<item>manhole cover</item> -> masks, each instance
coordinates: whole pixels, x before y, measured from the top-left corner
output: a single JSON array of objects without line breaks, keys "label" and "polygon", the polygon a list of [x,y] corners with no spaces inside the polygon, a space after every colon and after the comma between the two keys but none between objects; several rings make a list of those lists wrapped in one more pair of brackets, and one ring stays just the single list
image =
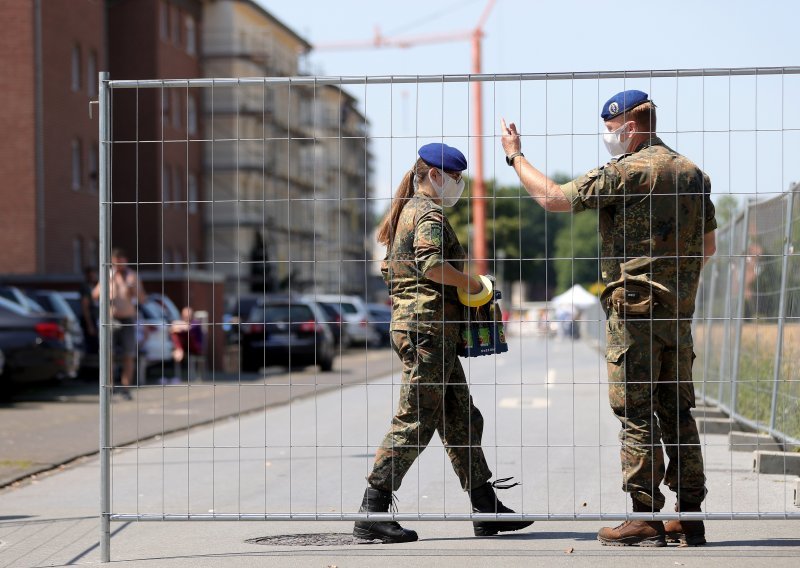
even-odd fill
[{"label": "manhole cover", "polygon": [[245,543],[272,546],[337,546],[380,543],[380,540],[369,541],[354,538],[352,534],[344,533],[315,533],[311,534],[278,535],[265,537],[260,537],[246,540]]}]

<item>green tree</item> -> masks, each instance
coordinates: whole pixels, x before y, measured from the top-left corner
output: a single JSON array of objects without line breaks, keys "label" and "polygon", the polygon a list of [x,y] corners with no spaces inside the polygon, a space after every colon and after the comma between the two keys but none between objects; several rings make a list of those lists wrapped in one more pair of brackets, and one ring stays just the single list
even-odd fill
[{"label": "green tree", "polygon": [[738,212],[740,205],[739,200],[735,197],[729,194],[719,196],[713,200],[715,205],[715,216],[719,227],[723,226],[733,219]]},{"label": "green tree", "polygon": [[[494,182],[486,182],[486,212],[487,248],[489,257],[495,260],[489,263],[490,270],[497,275],[501,272],[506,282],[519,281],[526,283],[530,297],[534,299],[546,299],[555,288],[556,278],[553,261],[556,236],[569,218],[562,213],[547,213],[518,185],[499,188]],[[469,248],[471,232],[472,203],[468,195],[472,185],[467,181],[467,190],[458,204],[447,212],[449,219],[465,249]],[[556,174],[554,179],[560,183],[568,180],[568,176]]]},{"label": "green tree", "polygon": [[557,277],[557,292],[563,292],[575,284],[580,284],[586,287],[600,281],[598,216],[597,211],[589,210],[578,214],[568,216],[567,221],[556,236],[555,245],[555,269]]}]

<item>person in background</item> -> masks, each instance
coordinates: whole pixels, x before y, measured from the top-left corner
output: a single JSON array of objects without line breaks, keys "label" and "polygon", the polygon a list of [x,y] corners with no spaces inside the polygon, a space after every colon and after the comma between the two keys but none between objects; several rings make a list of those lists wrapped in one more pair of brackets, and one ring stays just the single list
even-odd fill
[{"label": "person in background", "polygon": [[98,325],[99,313],[97,303],[93,297],[93,290],[98,282],[98,276],[97,269],[93,266],[86,266],[84,269],[84,281],[81,285],[79,290],[81,311],[80,316],[80,322],[85,338],[85,349],[87,354],[97,355],[99,346],[98,339]]},{"label": "person in background", "polygon": [[[119,392],[123,399],[131,400],[133,383],[135,359],[138,351],[136,322],[138,305],[146,301],[146,294],[135,270],[129,268],[127,256],[122,248],[114,248],[111,253],[111,268],[108,273],[109,283],[109,293],[110,315],[115,321],[113,336],[115,352],[121,358],[121,369],[120,380],[122,387]],[[98,282],[92,293],[92,298],[97,302],[100,298],[100,283]]]},{"label": "person in background", "polygon": [[194,310],[189,306],[185,306],[181,311],[181,319],[173,322],[170,327],[170,333],[173,344],[173,358],[176,368],[181,370],[181,376],[185,376],[189,380],[189,361],[192,356],[202,356],[204,348],[204,340],[202,328],[200,322],[194,318]]}]

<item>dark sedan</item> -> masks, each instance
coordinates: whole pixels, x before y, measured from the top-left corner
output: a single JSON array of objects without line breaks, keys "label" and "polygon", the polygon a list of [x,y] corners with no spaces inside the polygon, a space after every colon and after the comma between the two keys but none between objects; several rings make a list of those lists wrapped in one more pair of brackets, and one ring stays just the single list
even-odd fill
[{"label": "dark sedan", "polygon": [[325,320],[334,335],[335,345],[348,346],[350,341],[340,306],[336,304],[327,302],[316,302],[325,313],[326,318]]},{"label": "dark sedan", "polygon": [[371,303],[366,305],[369,315],[369,321],[377,332],[380,338],[380,345],[385,346],[391,346],[391,340],[390,326],[391,322],[391,307],[384,304],[375,304]]},{"label": "dark sedan", "polygon": [[0,349],[4,353],[5,363],[0,388],[5,389],[13,383],[19,384],[58,378],[74,377],[75,372],[71,339],[66,332],[66,321],[64,317],[49,313],[30,313],[24,307],[0,297]]},{"label": "dark sedan", "polygon": [[302,367],[318,364],[322,371],[330,371],[333,366],[335,351],[333,335],[326,322],[326,315],[315,302],[299,296],[284,296],[274,297],[266,296],[257,303],[241,326],[241,340],[240,344],[242,368],[247,371],[258,371],[261,367],[277,365],[281,366]]}]

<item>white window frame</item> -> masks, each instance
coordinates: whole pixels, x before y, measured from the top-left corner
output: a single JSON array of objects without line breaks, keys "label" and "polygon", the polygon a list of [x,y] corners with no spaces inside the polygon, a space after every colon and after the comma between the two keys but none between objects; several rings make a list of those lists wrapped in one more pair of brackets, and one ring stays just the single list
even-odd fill
[{"label": "white window frame", "polygon": [[87,93],[89,97],[97,97],[97,83],[98,79],[97,68],[97,52],[93,48],[89,53],[87,59],[87,70],[86,81]]},{"label": "white window frame", "polygon": [[194,96],[189,92],[187,100],[187,129],[189,136],[193,136],[197,134],[198,130],[197,102]]},{"label": "white window frame", "polygon": [[176,208],[180,208],[180,203],[184,198],[184,190],[182,184],[182,180],[181,169],[179,166],[175,166],[172,170],[173,177],[172,181],[174,197],[174,205]]},{"label": "white window frame", "polygon": [[166,206],[167,202],[171,201],[171,181],[172,183],[171,174],[171,167],[164,165],[162,171],[162,203]]},{"label": "white window frame", "polygon": [[160,39],[163,41],[169,41],[169,15],[170,9],[168,3],[162,0],[160,3]]},{"label": "white window frame", "polygon": [[94,193],[98,193],[99,171],[99,145],[94,141],[90,146],[90,150],[87,155],[88,171],[87,170],[88,178],[88,187],[90,192]]},{"label": "white window frame", "polygon": [[71,53],[71,88],[73,92],[79,92],[81,89],[82,72],[81,67],[82,52],[80,44],[75,44],[73,45]]},{"label": "white window frame", "polygon": [[171,105],[172,103],[172,123],[174,128],[180,129],[182,121],[181,118],[181,106],[182,108],[180,93],[177,89],[170,89],[172,98]]},{"label": "white window frame", "polygon": [[185,26],[185,42],[186,52],[192,56],[196,55],[196,27],[194,17],[191,15],[186,15],[184,20]]},{"label": "white window frame", "polygon": [[198,189],[197,176],[193,173],[189,173],[187,178],[188,196],[188,212],[195,215],[198,211]]},{"label": "white window frame", "polygon": [[74,138],[71,143],[71,188],[76,191],[80,190],[83,182],[82,165],[82,146],[80,138]]},{"label": "white window frame", "polygon": [[180,10],[175,6],[171,6],[170,11],[171,11],[170,18],[170,36],[171,40],[174,45],[179,46],[181,42],[181,25]]}]

